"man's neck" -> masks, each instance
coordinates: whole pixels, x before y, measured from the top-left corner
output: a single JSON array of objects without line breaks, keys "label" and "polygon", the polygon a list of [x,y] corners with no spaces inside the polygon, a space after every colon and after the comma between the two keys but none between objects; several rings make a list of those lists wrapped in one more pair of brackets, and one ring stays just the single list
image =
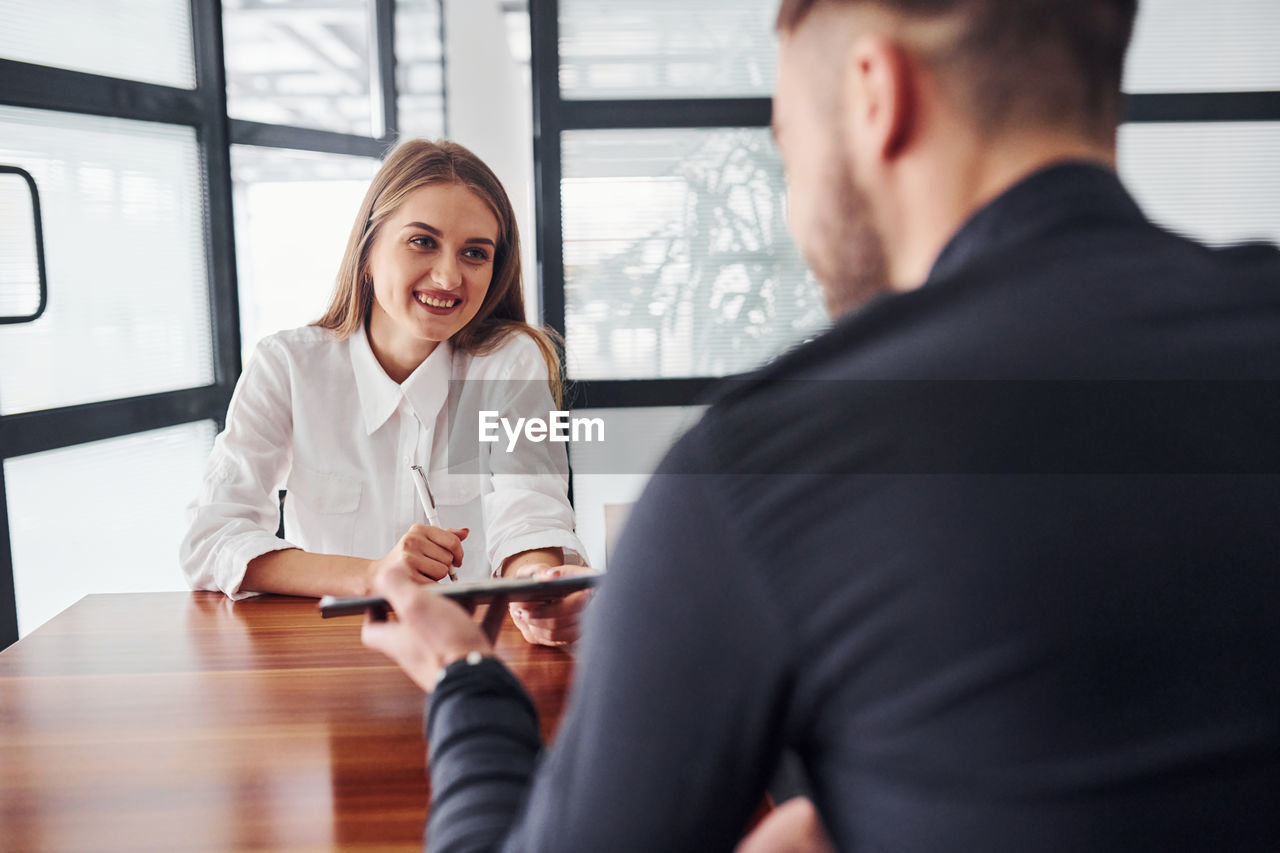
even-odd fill
[{"label": "man's neck", "polygon": [[1047,132],[1002,140],[972,139],[970,143],[940,147],[935,157],[918,157],[916,163],[906,164],[898,183],[896,205],[888,206],[880,224],[886,243],[891,281],[895,290],[908,291],[922,284],[946,243],[975,212],[1030,174],[1055,163],[1075,160],[1096,162],[1115,168],[1115,145],[1065,137]]}]

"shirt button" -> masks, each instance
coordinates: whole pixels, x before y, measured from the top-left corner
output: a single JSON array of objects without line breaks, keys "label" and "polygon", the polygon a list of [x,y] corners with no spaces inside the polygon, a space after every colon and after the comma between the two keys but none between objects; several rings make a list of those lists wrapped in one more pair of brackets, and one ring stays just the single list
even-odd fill
[{"label": "shirt button", "polygon": [[411,465],[413,457],[410,455],[405,455],[403,459],[405,465]]}]

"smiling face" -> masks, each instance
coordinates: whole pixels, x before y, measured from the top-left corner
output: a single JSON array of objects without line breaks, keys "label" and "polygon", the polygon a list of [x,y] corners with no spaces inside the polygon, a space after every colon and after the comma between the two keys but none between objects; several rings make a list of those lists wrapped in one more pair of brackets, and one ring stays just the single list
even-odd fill
[{"label": "smiling face", "polygon": [[492,281],[499,234],[498,220],[478,194],[459,183],[433,183],[410,191],[397,209],[382,222],[369,253],[368,268],[373,284],[373,302],[368,325],[370,345],[390,377],[400,382],[439,345],[467,325],[478,313]]}]

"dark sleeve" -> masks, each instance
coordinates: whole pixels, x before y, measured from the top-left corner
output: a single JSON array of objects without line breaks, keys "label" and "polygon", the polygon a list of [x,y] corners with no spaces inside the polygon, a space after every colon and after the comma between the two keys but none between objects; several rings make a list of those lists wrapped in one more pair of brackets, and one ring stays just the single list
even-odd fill
[{"label": "dark sleeve", "polygon": [[[493,752],[484,751],[487,771],[477,758],[475,774],[437,764],[437,754],[462,756],[464,747],[432,748],[433,785],[457,785],[456,804],[468,797],[466,810],[495,815],[500,801],[511,807],[511,826],[502,849],[559,851],[698,850],[732,849],[760,798],[779,757],[789,639],[760,580],[761,555],[746,553],[725,510],[724,489],[732,486],[728,478],[674,473],[691,469],[701,430],[696,430],[674,449],[639,501],[610,563],[608,577],[589,609],[574,687],[554,747],[539,766],[526,802],[518,811],[505,787],[486,780],[509,754],[513,774],[527,762],[523,741],[466,724],[471,739],[491,741]],[[440,710],[430,736],[453,739],[476,702],[468,697],[435,699],[433,708],[458,703],[456,723],[445,729]],[[430,850],[448,850],[442,842],[446,817],[432,812]]]},{"label": "dark sleeve", "polygon": [[524,798],[542,745],[536,711],[523,687],[502,663],[489,657],[478,664],[454,667],[436,688],[429,702],[426,727],[429,746],[428,764],[431,774],[432,798],[427,833],[431,851],[491,850],[500,842]]}]

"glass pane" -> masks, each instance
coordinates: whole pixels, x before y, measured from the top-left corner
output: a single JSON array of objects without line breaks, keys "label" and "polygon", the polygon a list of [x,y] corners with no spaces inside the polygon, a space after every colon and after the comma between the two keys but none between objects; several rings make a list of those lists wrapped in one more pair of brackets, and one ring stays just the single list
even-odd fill
[{"label": "glass pane", "polygon": [[773,88],[776,51],[774,26],[778,0],[649,0],[643,3],[618,4],[612,0],[559,0],[560,85],[563,97],[580,99],[770,96]]},{"label": "glass pane", "polygon": [[0,172],[0,317],[28,317],[39,308],[39,273],[34,202],[30,186],[21,175],[10,172]]},{"label": "glass pane", "polygon": [[503,4],[502,10],[508,45],[512,57],[528,74],[531,61],[531,28],[530,13],[525,2]]},{"label": "glass pane", "polygon": [[401,137],[421,137],[435,139],[443,136],[445,107],[441,9],[439,0],[397,0],[395,23],[396,78],[399,133]]},{"label": "glass pane", "polygon": [[268,4],[257,0],[223,0],[223,17],[228,116],[235,118],[274,124],[309,127],[368,136],[381,136],[382,126],[375,127],[372,105],[373,56],[370,33],[371,13],[369,0],[277,0]]},{"label": "glass pane", "polygon": [[571,443],[572,481],[577,532],[588,552],[589,564],[603,570],[634,503],[638,499],[650,477],[674,442],[700,419],[705,406],[689,406],[574,410],[572,418],[598,418],[603,421],[605,441],[579,441]]},{"label": "glass pane", "polygon": [[820,330],[828,321],[818,288],[786,230],[783,174],[779,157],[766,128],[572,131],[562,134],[562,185],[568,370],[574,378],[644,378],[729,375],[754,367]]},{"label": "glass pane", "polygon": [[1145,0],[1140,4],[1133,39],[1127,61],[1124,82],[1125,91],[1137,93],[1271,90],[1280,89],[1280,4],[1273,0],[1219,0],[1211,3],[1200,0]]},{"label": "glass pane", "polygon": [[177,561],[178,546],[186,528],[184,507],[196,494],[216,429],[213,421],[203,421],[5,460],[4,471],[7,489],[19,631],[24,636],[88,593],[182,590],[188,588]]},{"label": "glass pane", "polygon": [[133,0],[87,3],[82,0],[5,0],[0,35],[0,57],[114,77],[191,89],[195,88],[190,3],[167,0]]},{"label": "glass pane", "polygon": [[231,149],[242,348],[245,359],[262,337],[279,330],[304,325],[319,318],[328,304],[344,249],[360,204],[379,163],[371,158],[235,145]]},{"label": "glass pane", "polygon": [[6,414],[212,384],[213,364],[205,241],[205,203],[202,165],[194,128],[57,112],[0,106],[0,162],[22,166],[35,177],[41,198],[49,297],[46,315],[32,324],[0,327],[0,413]]},{"label": "glass pane", "polygon": [[1147,214],[1167,228],[1216,244],[1259,238],[1280,243],[1280,137],[1280,122],[1251,123],[1161,124],[1126,124],[1119,129],[1119,171]]}]

